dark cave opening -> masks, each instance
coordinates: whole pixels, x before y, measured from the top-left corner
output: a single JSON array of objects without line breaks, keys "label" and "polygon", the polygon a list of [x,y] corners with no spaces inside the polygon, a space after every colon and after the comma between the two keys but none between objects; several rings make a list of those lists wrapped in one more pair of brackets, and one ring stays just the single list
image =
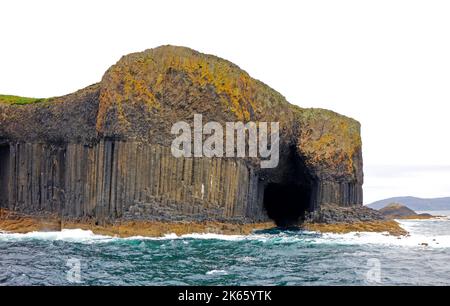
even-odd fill
[{"label": "dark cave opening", "polygon": [[0,145],[0,207],[6,207],[8,203],[8,199],[9,197],[8,192],[9,178],[10,150],[9,145]]},{"label": "dark cave opening", "polygon": [[282,147],[280,154],[280,161],[278,167],[267,171],[262,179],[263,185],[263,205],[268,217],[275,222],[278,227],[295,227],[305,219],[305,213],[313,211],[315,181],[303,159],[299,154],[295,145]]},{"label": "dark cave opening", "polygon": [[264,190],[264,208],[265,208],[269,218],[273,220],[278,227],[285,227],[296,226],[304,217],[306,212],[310,209],[311,197],[311,189],[309,186],[305,186],[294,184],[287,184],[269,183]]}]

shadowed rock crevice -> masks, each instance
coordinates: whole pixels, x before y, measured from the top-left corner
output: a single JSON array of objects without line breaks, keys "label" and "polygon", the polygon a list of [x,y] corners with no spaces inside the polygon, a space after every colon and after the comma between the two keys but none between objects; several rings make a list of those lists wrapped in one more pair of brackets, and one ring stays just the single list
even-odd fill
[{"label": "shadowed rock crevice", "polygon": [[4,207],[7,205],[8,201],[8,196],[9,176],[10,153],[10,150],[9,145],[4,145],[0,144],[0,207]]}]

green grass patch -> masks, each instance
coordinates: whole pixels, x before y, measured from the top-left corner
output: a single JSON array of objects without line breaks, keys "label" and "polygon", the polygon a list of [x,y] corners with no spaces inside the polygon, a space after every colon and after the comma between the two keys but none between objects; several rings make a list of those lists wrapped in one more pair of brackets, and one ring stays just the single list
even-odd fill
[{"label": "green grass patch", "polygon": [[24,105],[37,103],[44,102],[48,100],[48,98],[34,98],[24,97],[9,95],[0,95],[0,103],[8,104],[13,105]]}]

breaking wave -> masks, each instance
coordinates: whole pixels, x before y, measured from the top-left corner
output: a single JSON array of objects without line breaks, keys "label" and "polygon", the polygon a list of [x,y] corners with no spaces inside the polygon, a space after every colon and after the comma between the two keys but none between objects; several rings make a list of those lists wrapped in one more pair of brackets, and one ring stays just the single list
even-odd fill
[{"label": "breaking wave", "polygon": [[366,275],[372,261],[378,261],[382,270],[382,284],[411,285],[423,284],[441,285],[449,283],[450,229],[450,219],[435,219],[430,220],[399,220],[402,227],[410,232],[409,236],[396,237],[383,233],[356,233],[338,234],[274,229],[257,231],[250,235],[226,235],[203,233],[182,235],[170,234],[157,238],[137,237],[121,238],[98,235],[89,230],[67,229],[60,232],[35,232],[24,234],[0,233],[0,284],[23,285],[72,285],[66,278],[68,260],[77,259],[81,265],[83,283],[89,285],[174,285],[178,284],[199,285],[228,285],[232,284],[249,285],[367,285]]},{"label": "breaking wave", "polygon": [[277,229],[258,231],[249,235],[227,235],[212,233],[196,233],[181,235],[177,235],[173,233],[160,237],[150,237],[136,236],[125,238],[114,237],[95,234],[91,230],[73,229],[63,229],[62,231],[46,232],[32,232],[24,234],[0,232],[0,240],[6,241],[39,239],[40,240],[58,240],[71,242],[88,243],[106,243],[119,240],[176,240],[180,239],[193,240],[212,240],[235,241],[255,241],[270,244],[297,243],[324,244],[341,244],[345,245],[360,244],[371,244],[412,247],[450,248],[450,221],[447,217],[439,219],[419,220],[398,220],[401,226],[409,232],[409,235],[400,237],[389,235],[388,233],[354,232],[344,234],[326,233],[321,234],[309,231],[281,231]]}]

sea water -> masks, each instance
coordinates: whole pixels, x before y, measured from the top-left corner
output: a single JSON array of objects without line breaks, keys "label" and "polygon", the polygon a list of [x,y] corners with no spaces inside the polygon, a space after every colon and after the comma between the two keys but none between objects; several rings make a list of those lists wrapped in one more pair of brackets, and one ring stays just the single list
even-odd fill
[{"label": "sea water", "polygon": [[258,231],[250,235],[193,234],[178,236],[171,234],[161,238],[146,238],[142,237],[118,238],[96,235],[90,231],[78,230],[66,230],[55,232],[19,234],[0,233],[0,284],[5,285],[446,285],[450,284],[450,217],[443,217],[438,219],[398,221],[411,234],[407,237],[397,237],[382,233],[323,234],[305,231],[283,231],[276,229]]}]

